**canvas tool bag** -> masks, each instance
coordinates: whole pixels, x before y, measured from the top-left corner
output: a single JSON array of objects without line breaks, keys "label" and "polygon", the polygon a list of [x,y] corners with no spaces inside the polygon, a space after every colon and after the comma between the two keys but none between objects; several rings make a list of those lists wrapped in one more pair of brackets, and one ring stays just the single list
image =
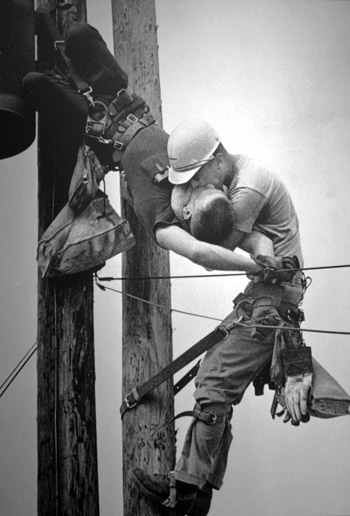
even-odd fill
[{"label": "canvas tool bag", "polygon": [[99,269],[104,265],[105,261],[123,251],[127,250],[133,246],[135,241],[128,222],[117,214],[109,202],[108,197],[99,190],[97,195],[84,210],[77,214],[68,202],[44,233],[39,242],[37,256],[38,264],[43,277],[50,276],[60,276],[78,273],[92,269]]},{"label": "canvas tool bag", "polygon": [[69,204],[74,211],[78,213],[85,209],[95,196],[97,193],[100,183],[104,178],[106,174],[106,169],[101,164],[94,152],[87,145],[82,144],[78,150],[77,161],[72,177],[69,190]]}]

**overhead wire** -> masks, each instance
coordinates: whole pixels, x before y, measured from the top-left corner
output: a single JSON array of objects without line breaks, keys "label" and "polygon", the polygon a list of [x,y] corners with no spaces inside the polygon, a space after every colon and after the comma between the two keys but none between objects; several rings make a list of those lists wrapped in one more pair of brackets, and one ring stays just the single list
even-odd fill
[{"label": "overhead wire", "polygon": [[[175,279],[182,279],[203,278],[207,278],[235,276],[247,276],[246,272],[226,273],[205,274],[183,275],[175,275],[153,276],[144,276],[122,277],[100,277],[97,275],[99,281],[115,281],[138,280],[152,280]],[[288,269],[288,272],[307,271],[318,270],[322,270],[344,268],[350,268],[350,264],[343,264],[339,265],[323,266],[312,267],[294,268]],[[276,273],[281,272],[277,270]]]},{"label": "overhead wire", "polygon": [[[103,291],[109,290],[153,306],[157,308],[164,309],[169,311],[215,321],[222,322],[222,319],[217,318],[201,314],[198,314],[161,305],[146,300],[139,297],[98,283],[98,281],[131,280],[164,279],[179,279],[204,277],[202,278],[228,276],[246,276],[246,273],[222,273],[217,274],[190,275],[176,276],[170,276],[128,277],[103,277],[101,278],[95,273],[95,284]],[[0,386],[0,399],[26,364],[37,350],[37,342],[35,342]],[[300,331],[327,334],[350,335],[350,332],[344,331],[300,328]],[[325,269],[346,268],[350,267],[350,264],[327,266],[303,268],[294,270],[318,270]],[[269,328],[274,329],[289,329],[282,326],[264,326],[265,329]],[[243,323],[237,323],[241,326],[249,326]],[[260,327],[258,324],[256,327]]]},{"label": "overhead wire", "polygon": [[[176,309],[162,305],[157,304],[146,300],[134,295],[109,287],[99,284],[96,280],[96,285],[102,290],[109,290],[140,301],[147,304],[172,312],[180,313],[193,316],[217,321],[222,322],[222,319],[202,315]],[[315,329],[297,328],[298,331],[318,333],[333,334],[346,335],[350,335],[350,332],[339,331],[331,330],[319,330]],[[243,323],[237,323],[238,325],[246,327],[251,327],[270,329],[282,329],[286,330],[295,331],[295,328],[290,328],[283,326],[252,325],[247,325]]]}]

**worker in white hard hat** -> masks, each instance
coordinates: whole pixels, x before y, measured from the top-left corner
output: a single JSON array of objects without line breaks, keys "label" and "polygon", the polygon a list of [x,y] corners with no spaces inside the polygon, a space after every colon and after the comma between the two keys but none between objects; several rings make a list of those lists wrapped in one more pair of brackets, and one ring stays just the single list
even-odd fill
[{"label": "worker in white hard hat", "polygon": [[[284,267],[293,271],[290,275],[257,277],[249,282],[244,292],[234,300],[235,310],[223,321],[222,325],[242,319],[245,326],[234,326],[224,340],[208,351],[200,366],[195,383],[195,408],[182,451],[173,473],[179,493],[179,514],[186,514],[191,501],[196,500],[196,515],[206,515],[209,511],[213,489],[219,490],[222,486],[232,437],[231,426],[232,406],[239,404],[249,384],[267,367],[273,371],[272,380],[285,394],[285,422],[290,421],[296,425],[309,419],[308,399],[313,375],[310,348],[305,346],[298,332],[286,332],[285,340],[292,344],[291,373],[286,362],[285,369],[281,368],[280,336],[275,327],[299,328],[301,314],[299,307],[306,289],[303,273],[299,270],[303,265],[298,219],[291,197],[281,178],[265,166],[244,156],[231,154],[225,149],[217,132],[206,121],[190,120],[182,123],[171,133],[168,142],[168,153],[170,164],[169,181],[175,185],[172,194],[172,207],[177,217],[190,232],[203,240],[211,241],[212,235],[218,233],[216,217],[218,210],[215,203],[220,202],[220,212],[231,211],[230,234],[218,243],[233,251],[237,247],[243,247],[247,236],[263,234],[274,245],[269,257],[259,256],[254,259],[271,270]],[[168,503],[169,485],[139,468],[133,471],[133,479],[148,497]]]}]

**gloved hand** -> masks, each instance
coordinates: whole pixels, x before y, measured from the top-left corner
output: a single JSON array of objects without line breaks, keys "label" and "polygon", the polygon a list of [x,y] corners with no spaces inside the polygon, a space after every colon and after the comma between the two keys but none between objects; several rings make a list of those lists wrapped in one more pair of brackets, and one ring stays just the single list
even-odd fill
[{"label": "gloved hand", "polygon": [[284,423],[292,419],[292,424],[297,426],[301,421],[306,423],[309,419],[309,409],[308,405],[310,398],[313,374],[311,351],[311,347],[303,347],[292,349],[285,349],[281,351],[282,360],[285,377],[284,396],[287,413],[284,419]]},{"label": "gloved hand", "polygon": [[255,275],[262,277],[264,280],[268,280],[272,282],[283,282],[281,281],[289,282],[293,279],[297,271],[295,269],[300,269],[300,264],[298,259],[295,255],[292,259],[292,257],[274,257],[262,255],[259,254],[255,257],[251,255],[251,257],[257,264],[266,267],[261,271]]},{"label": "gloved hand", "polygon": [[297,424],[301,421],[306,423],[309,419],[308,406],[312,382],[312,373],[303,374],[286,378],[285,391],[284,390],[287,414],[283,422],[287,422],[292,418],[292,424]]}]

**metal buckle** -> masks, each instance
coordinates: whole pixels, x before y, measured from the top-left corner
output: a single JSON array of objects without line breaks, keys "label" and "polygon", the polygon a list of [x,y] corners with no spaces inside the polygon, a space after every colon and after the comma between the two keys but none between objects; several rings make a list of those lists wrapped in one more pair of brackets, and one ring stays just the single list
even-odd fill
[{"label": "metal buckle", "polygon": [[136,116],[131,113],[125,118],[128,118],[126,119],[132,123],[136,123],[139,119]]},{"label": "metal buckle", "polygon": [[[124,400],[126,405],[129,410],[137,405],[139,400],[141,399],[137,391],[136,386],[129,394],[125,396]],[[131,402],[129,399],[130,396],[133,396],[134,400],[134,402]]]},{"label": "metal buckle", "polygon": [[124,144],[121,142],[117,140],[113,142],[113,147],[118,150],[123,150]]},{"label": "metal buckle", "polygon": [[105,129],[106,125],[107,124],[103,121],[96,121],[92,119],[89,117],[86,123],[86,129],[85,129],[88,135],[93,129],[94,131],[94,126],[102,126],[101,132],[102,135]]},{"label": "metal buckle", "polygon": [[57,45],[64,44],[65,44],[65,40],[57,40],[55,41],[54,42],[54,47],[56,51],[58,50]]},{"label": "metal buckle", "polygon": [[87,98],[88,101],[94,108],[95,104],[93,98],[91,94],[93,91],[91,87],[89,87],[89,90],[85,92],[78,91],[80,93]]},{"label": "metal buckle", "polygon": [[211,420],[207,422],[210,425],[215,425],[217,422],[217,414],[209,413],[211,414],[207,414],[211,417]]},{"label": "metal buckle", "polygon": [[113,141],[109,140],[106,139],[101,136],[99,138],[98,136],[98,141],[103,144],[108,144],[108,145],[112,143],[112,142]]}]

